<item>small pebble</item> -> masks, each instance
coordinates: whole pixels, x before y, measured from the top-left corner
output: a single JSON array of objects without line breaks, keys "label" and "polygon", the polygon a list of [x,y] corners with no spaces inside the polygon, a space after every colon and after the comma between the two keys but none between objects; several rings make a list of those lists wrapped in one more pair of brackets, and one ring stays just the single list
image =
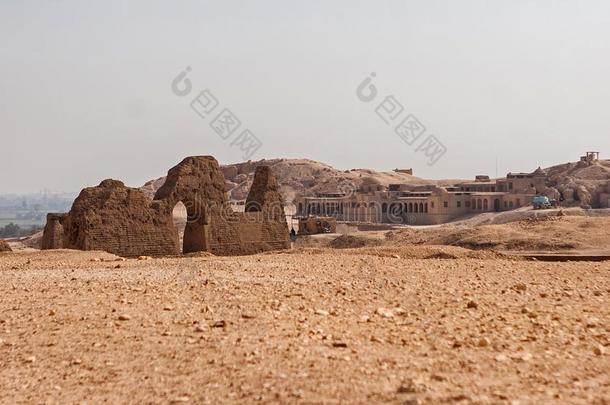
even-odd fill
[{"label": "small pebble", "polygon": [[390,318],[394,317],[394,314],[392,310],[384,308],[377,308],[376,313],[382,317],[385,318]]},{"label": "small pebble", "polygon": [[483,337],[478,340],[478,347],[488,347],[490,344],[489,338]]},{"label": "small pebble", "polygon": [[222,320],[218,320],[220,321],[215,321],[212,325],[212,327],[217,328],[224,328],[226,325],[226,321]]},{"label": "small pebble", "polygon": [[597,345],[593,350],[593,353],[597,356],[601,356],[605,354],[605,347],[601,345]]},{"label": "small pebble", "polygon": [[513,287],[515,290],[521,292],[526,291],[527,287],[524,283],[518,283],[513,286]]},{"label": "small pebble", "polygon": [[496,356],[495,359],[497,362],[504,362],[508,360],[508,358],[507,356],[503,354],[500,354]]}]

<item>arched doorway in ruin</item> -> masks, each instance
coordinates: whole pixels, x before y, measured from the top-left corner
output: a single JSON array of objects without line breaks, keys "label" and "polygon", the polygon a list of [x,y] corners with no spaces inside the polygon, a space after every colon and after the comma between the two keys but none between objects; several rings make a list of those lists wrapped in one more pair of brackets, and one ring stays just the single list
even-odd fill
[{"label": "arched doorway in ruin", "polygon": [[209,233],[210,225],[206,209],[202,206],[193,201],[187,200],[183,201],[178,201],[174,207],[172,213],[172,217],[175,226],[178,232],[178,239],[180,248],[180,252],[184,254],[203,251],[210,251],[209,242],[210,237]]},{"label": "arched doorway in ruin", "polygon": [[[169,221],[175,207],[182,202],[186,209],[187,215],[182,244],[182,253],[188,253],[202,251],[212,251],[212,247],[222,239],[217,234],[222,229],[222,224],[213,221],[223,222],[227,219],[222,217],[231,210],[225,190],[225,178],[216,160],[210,156],[193,156],[185,159],[179,164],[168,171],[165,182],[157,191],[153,199],[153,203],[163,217],[162,222]],[[179,253],[178,245],[179,241],[178,231],[174,227],[176,247],[176,253]],[[212,235],[215,239],[212,244]]]},{"label": "arched doorway in ruin", "polygon": [[183,251],[183,246],[184,234],[187,222],[187,213],[186,206],[180,201],[174,206],[172,213],[172,217],[173,223],[176,228],[178,232],[178,237],[180,249],[180,253],[184,252]]}]

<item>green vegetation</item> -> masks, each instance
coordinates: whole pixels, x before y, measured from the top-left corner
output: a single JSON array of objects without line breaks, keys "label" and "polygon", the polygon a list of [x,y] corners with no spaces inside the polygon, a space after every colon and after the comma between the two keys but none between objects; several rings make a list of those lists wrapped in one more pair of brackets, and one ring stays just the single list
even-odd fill
[{"label": "green vegetation", "polygon": [[0,218],[0,228],[4,227],[12,223],[13,224],[17,225],[22,228],[43,227],[45,223],[45,221],[38,220],[34,219],[27,219],[5,218]]},{"label": "green vegetation", "polygon": [[22,237],[31,235],[41,230],[43,228],[35,226],[31,226],[27,228],[22,228],[18,225],[11,222],[0,229],[0,238],[7,238]]}]

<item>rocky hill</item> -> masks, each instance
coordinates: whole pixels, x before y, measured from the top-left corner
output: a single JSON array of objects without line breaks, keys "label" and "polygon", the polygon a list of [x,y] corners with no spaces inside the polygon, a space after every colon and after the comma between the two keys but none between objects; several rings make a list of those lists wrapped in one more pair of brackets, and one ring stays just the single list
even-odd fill
[{"label": "rocky hill", "polygon": [[[339,170],[322,162],[306,159],[275,159],[269,160],[251,161],[221,166],[226,182],[226,188],[231,201],[244,201],[251,186],[255,168],[260,165],[270,165],[278,180],[284,200],[289,206],[297,195],[313,195],[317,193],[347,191],[357,189],[364,181],[377,183],[386,186],[392,183],[399,183],[417,185],[434,184],[442,186],[472,180],[427,180],[401,172],[380,172],[368,169]],[[544,192],[549,196],[558,198],[562,195],[568,205],[598,205],[597,196],[599,192],[605,192],[610,180],[610,161],[601,160],[594,162],[579,162],[562,164],[545,169],[549,178],[549,188]],[[163,177],[148,182],[141,188],[151,196],[166,181]]]},{"label": "rocky hill", "polygon": [[600,160],[593,162],[583,162],[569,163],[557,165],[546,169],[550,185],[550,194],[553,194],[555,189],[565,200],[566,205],[589,205],[593,207],[600,206],[599,194],[610,191],[608,188],[610,180],[610,161],[606,160]]},{"label": "rocky hill", "polygon": [[[363,181],[373,181],[386,186],[392,183],[404,183],[416,185],[431,184],[451,184],[454,180],[437,181],[433,180],[425,180],[402,172],[379,172],[367,169],[338,170],[326,164],[308,159],[280,159],[251,161],[221,166],[226,182],[226,187],[230,200],[237,201],[244,201],[251,186],[255,168],[260,165],[267,165],[271,167],[281,187],[281,192],[285,202],[289,205],[297,195],[312,195],[322,192],[329,192],[348,191],[359,188]],[[145,183],[142,189],[151,195],[164,183],[165,177]]]}]

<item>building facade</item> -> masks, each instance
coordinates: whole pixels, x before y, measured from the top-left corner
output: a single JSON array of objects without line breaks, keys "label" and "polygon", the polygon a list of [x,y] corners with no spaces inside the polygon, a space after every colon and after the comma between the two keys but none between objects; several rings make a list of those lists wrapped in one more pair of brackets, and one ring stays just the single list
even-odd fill
[{"label": "building facade", "polygon": [[407,224],[414,225],[428,225],[446,223],[468,214],[487,212],[498,212],[516,209],[530,204],[534,196],[542,192],[546,186],[547,175],[541,168],[531,173],[510,173],[503,179],[492,180],[487,176],[477,176],[474,182],[466,182],[447,187],[441,187],[432,185],[416,186],[405,184],[391,184],[387,187],[371,178],[365,179],[359,189],[353,193],[329,193],[308,197],[303,196],[295,199],[296,217],[323,216],[331,216],[340,221],[351,222]]}]

